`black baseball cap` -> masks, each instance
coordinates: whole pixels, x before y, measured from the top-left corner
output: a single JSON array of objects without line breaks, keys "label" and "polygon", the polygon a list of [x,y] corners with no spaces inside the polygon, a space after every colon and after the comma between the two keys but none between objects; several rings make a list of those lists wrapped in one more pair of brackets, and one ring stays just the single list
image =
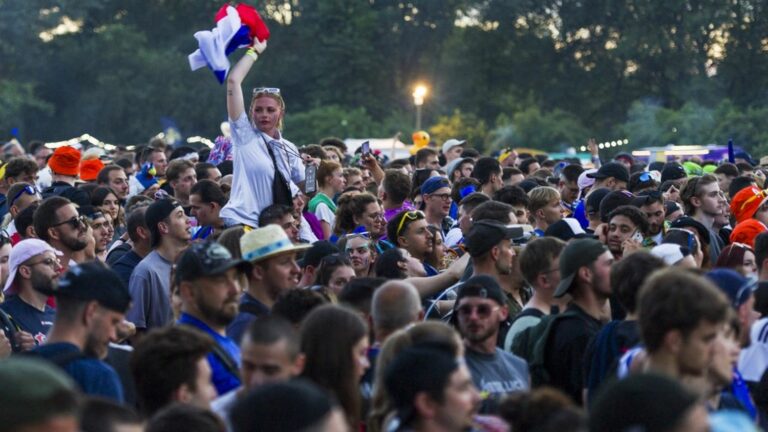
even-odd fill
[{"label": "black baseball cap", "polygon": [[610,162],[601,166],[596,173],[587,174],[587,177],[597,179],[603,179],[612,177],[624,182],[627,183],[629,182],[629,173],[625,166],[618,162]]},{"label": "black baseball cap", "polygon": [[631,205],[634,198],[634,195],[630,192],[626,190],[610,191],[601,201],[599,210],[601,222],[609,223],[608,217],[611,212],[620,206]]},{"label": "black baseball cap", "polygon": [[670,228],[692,228],[696,230],[704,243],[709,244],[710,242],[710,237],[709,230],[700,222],[689,216],[681,216],[674,221],[670,224]]},{"label": "black baseball cap", "polygon": [[572,285],[578,271],[581,267],[591,265],[597,258],[608,250],[606,246],[598,240],[592,239],[576,239],[568,243],[560,256],[559,261],[559,265],[561,276],[561,280],[554,294],[555,297],[562,297],[568,292]]},{"label": "black baseball cap", "polygon": [[599,214],[601,201],[612,191],[607,188],[600,188],[591,191],[587,197],[585,203],[585,212],[588,214],[592,213]]},{"label": "black baseball cap", "polygon": [[324,256],[335,254],[340,252],[339,248],[334,244],[326,240],[321,240],[313,243],[311,247],[307,249],[302,258],[298,262],[299,267],[304,268],[308,266],[317,267]]},{"label": "black baseball cap", "polygon": [[687,176],[687,173],[682,165],[676,162],[667,162],[661,172],[661,182],[663,183],[668,180],[676,180],[688,177]]},{"label": "black baseball cap", "polygon": [[163,198],[152,203],[147,209],[145,213],[145,219],[147,227],[150,232],[153,246],[159,243],[160,236],[157,225],[165,219],[178,207],[182,206],[180,202],[171,198]]},{"label": "black baseball cap", "polygon": [[102,306],[114,311],[123,313],[127,311],[130,305],[131,297],[128,289],[122,280],[116,273],[101,262],[93,261],[72,266],[59,279],[57,286],[51,290],[46,289],[40,290],[42,293],[58,297],[72,298],[87,302],[96,301]]},{"label": "black baseball cap", "polygon": [[523,231],[521,227],[511,227],[494,220],[481,220],[474,223],[467,234],[465,241],[465,245],[471,257],[477,257],[482,255],[489,251],[495,246],[505,239],[512,240],[523,236]]},{"label": "black baseball cap", "polygon": [[545,232],[545,236],[551,237],[555,237],[567,242],[568,241],[575,238],[594,238],[594,236],[586,233],[576,218],[563,218],[548,227]]},{"label": "black baseball cap", "polygon": [[177,260],[176,264],[175,279],[175,283],[178,284],[183,281],[188,281],[203,277],[215,276],[224,273],[230,269],[236,267],[241,271],[247,271],[250,267],[250,263],[241,259],[234,259],[228,249],[216,242],[212,241],[195,243],[188,247]]},{"label": "black baseball cap", "polygon": [[458,289],[455,305],[458,306],[460,300],[466,297],[476,297],[487,298],[495,301],[500,305],[506,305],[506,300],[502,290],[498,282],[495,278],[488,275],[477,275],[471,277],[464,282]]}]

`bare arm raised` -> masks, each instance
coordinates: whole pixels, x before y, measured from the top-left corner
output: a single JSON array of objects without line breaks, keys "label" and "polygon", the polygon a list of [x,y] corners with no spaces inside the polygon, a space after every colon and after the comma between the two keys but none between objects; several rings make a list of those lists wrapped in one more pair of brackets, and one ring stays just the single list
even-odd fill
[{"label": "bare arm raised", "polygon": [[233,121],[238,119],[245,110],[244,98],[242,88],[242,83],[259,55],[266,49],[267,41],[261,42],[257,39],[254,39],[254,44],[229,72],[226,83],[227,89],[227,108],[229,119]]}]

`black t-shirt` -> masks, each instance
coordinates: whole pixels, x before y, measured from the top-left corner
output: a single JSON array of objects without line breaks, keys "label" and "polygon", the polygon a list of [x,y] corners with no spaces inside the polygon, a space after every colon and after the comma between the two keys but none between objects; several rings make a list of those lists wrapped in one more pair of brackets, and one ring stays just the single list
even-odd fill
[{"label": "black t-shirt", "polygon": [[600,329],[603,323],[590,315],[574,303],[570,303],[567,310],[575,312],[578,316],[564,318],[556,322],[552,329],[545,350],[545,366],[550,375],[551,385],[563,391],[571,397],[578,405],[582,405],[582,393],[584,385],[584,356],[589,342]]}]

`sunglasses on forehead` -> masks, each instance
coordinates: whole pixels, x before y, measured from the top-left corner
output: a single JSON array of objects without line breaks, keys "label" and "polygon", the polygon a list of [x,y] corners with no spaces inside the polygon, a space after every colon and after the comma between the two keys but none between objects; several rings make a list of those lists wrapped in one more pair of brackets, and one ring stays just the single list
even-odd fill
[{"label": "sunglasses on forehead", "polygon": [[415,220],[424,218],[424,213],[421,211],[415,210],[417,211],[408,211],[404,214],[399,223],[396,232],[396,236],[398,236],[402,230],[406,220],[414,221]]},{"label": "sunglasses on forehead", "polygon": [[15,195],[9,202],[8,208],[9,207],[11,207],[23,194],[27,194],[32,196],[40,194],[39,193],[39,191],[35,187],[28,185],[27,185],[17,193]]},{"label": "sunglasses on forehead", "polygon": [[269,87],[258,87],[253,89],[253,95],[255,96],[259,94],[265,94],[263,93],[270,94],[280,96],[281,93],[279,88]]}]

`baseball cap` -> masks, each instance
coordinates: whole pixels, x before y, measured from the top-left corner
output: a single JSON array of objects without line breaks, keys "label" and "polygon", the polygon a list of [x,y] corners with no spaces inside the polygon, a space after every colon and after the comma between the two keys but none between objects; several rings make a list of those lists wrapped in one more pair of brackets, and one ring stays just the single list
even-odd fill
[{"label": "baseball cap", "polygon": [[465,245],[471,257],[477,257],[482,255],[489,251],[503,240],[519,238],[523,236],[522,228],[508,226],[493,220],[482,220],[474,223],[467,234],[465,241]]},{"label": "baseball cap", "polygon": [[600,188],[592,191],[587,197],[585,203],[585,212],[588,214],[599,214],[600,208],[600,204],[605,197],[612,191],[607,188]]},{"label": "baseball cap", "polygon": [[651,249],[650,253],[655,256],[663,260],[667,266],[673,266],[687,256],[691,254],[691,251],[687,248],[674,243],[664,243],[656,246]]},{"label": "baseball cap", "polygon": [[661,181],[662,183],[668,180],[676,180],[686,178],[687,174],[684,167],[680,164],[676,162],[667,162],[661,172]]},{"label": "baseball cap", "polygon": [[230,269],[236,267],[241,271],[246,271],[249,267],[249,263],[240,259],[234,259],[229,251],[219,243],[210,241],[193,244],[185,250],[176,262],[175,282],[177,284],[183,281],[188,281],[203,277],[215,276],[224,273]]},{"label": "baseball cap", "polygon": [[42,423],[54,417],[65,415],[77,416],[78,406],[78,398],[75,384],[70,377],[52,363],[35,358],[14,356],[0,362],[0,386],[4,391],[0,392],[0,424],[3,430],[17,430],[29,425]]},{"label": "baseball cap", "polygon": [[559,265],[561,276],[561,280],[554,294],[555,297],[561,297],[568,292],[579,269],[592,263],[601,255],[609,250],[604,244],[595,239],[577,239],[568,243],[560,256]]},{"label": "baseball cap", "polygon": [[595,179],[601,179],[613,177],[628,184],[629,181],[629,174],[625,166],[618,162],[610,162],[603,165],[594,173],[587,174],[587,177]]},{"label": "baseball cap", "polygon": [[446,141],[445,141],[442,146],[442,152],[445,153],[447,152],[454,147],[459,146],[465,145],[467,140],[450,139]]},{"label": "baseball cap", "polygon": [[474,164],[474,159],[467,157],[465,158],[457,158],[447,164],[446,169],[446,173],[448,176],[448,178],[453,178],[453,174],[456,169],[462,164],[466,163],[470,163]]},{"label": "baseball cap", "polygon": [[618,190],[616,191],[611,191],[601,200],[599,210],[601,222],[602,221],[606,223],[609,222],[608,217],[611,212],[617,208],[624,205],[631,205],[634,198],[634,195],[630,192],[626,190]]},{"label": "baseball cap", "polygon": [[545,232],[545,236],[555,237],[564,241],[568,241],[574,238],[591,238],[594,236],[587,234],[581,226],[578,220],[574,218],[564,218],[557,222],[556,222],[548,227]]},{"label": "baseball cap", "polygon": [[9,269],[9,275],[3,290],[7,294],[15,294],[16,292],[12,287],[18,269],[20,265],[33,257],[41,254],[45,252],[52,252],[58,256],[62,256],[63,253],[54,248],[46,242],[36,238],[32,238],[19,241],[11,250],[8,263]]},{"label": "baseball cap", "polygon": [[710,236],[709,231],[703,224],[689,216],[681,216],[670,224],[670,228],[691,228],[696,230],[703,243],[710,244]]},{"label": "baseball cap", "polygon": [[502,290],[499,284],[495,278],[488,275],[477,275],[471,277],[464,282],[458,289],[455,305],[459,304],[460,300],[466,297],[476,297],[487,298],[495,301],[501,305],[506,305],[506,300]]},{"label": "baseball cap", "polygon": [[131,301],[130,293],[121,278],[112,270],[100,262],[92,261],[72,266],[59,279],[57,287],[51,290],[40,291],[46,294],[61,297],[73,298],[88,302],[96,301],[102,306],[115,311],[123,313],[127,311]]},{"label": "baseball cap", "polygon": [[[146,224],[150,232],[152,239],[159,239],[160,237],[157,225],[169,216],[176,208],[181,206],[180,202],[171,198],[164,198],[154,202],[146,209],[145,216]],[[154,240],[152,240],[152,244],[156,244]]]},{"label": "baseball cap", "polygon": [[325,240],[321,240],[313,243],[311,247],[305,252],[302,258],[298,261],[298,265],[302,268],[309,266],[317,267],[324,256],[335,254],[340,252],[337,246],[329,241]]},{"label": "baseball cap", "polygon": [[742,305],[747,302],[757,287],[757,281],[746,277],[731,269],[727,268],[717,268],[706,273],[706,276],[727,296],[733,307],[737,309]]},{"label": "baseball cap", "polygon": [[590,174],[595,174],[599,170],[593,168],[583,171],[579,176],[577,182],[580,192],[589,187],[594,186],[594,178],[589,177]]},{"label": "baseball cap", "polygon": [[442,188],[449,188],[451,187],[449,182],[446,178],[438,176],[427,178],[427,180],[420,187],[421,194],[430,194]]}]

